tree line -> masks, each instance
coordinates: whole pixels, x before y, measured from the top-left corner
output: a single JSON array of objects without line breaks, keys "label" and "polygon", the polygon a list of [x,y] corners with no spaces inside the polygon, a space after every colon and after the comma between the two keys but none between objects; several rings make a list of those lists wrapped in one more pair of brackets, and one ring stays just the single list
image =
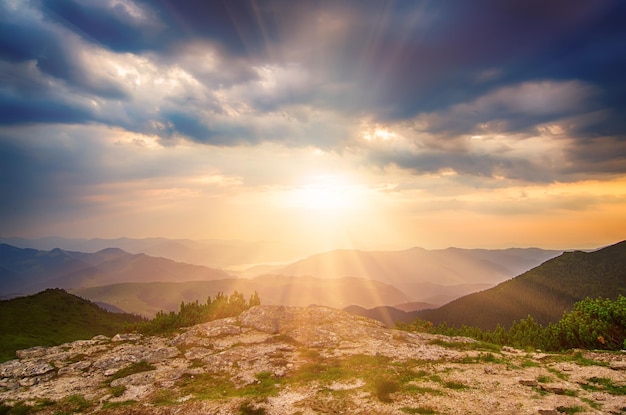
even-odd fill
[{"label": "tree line", "polygon": [[256,290],[247,301],[243,294],[236,291],[228,297],[220,292],[213,298],[209,297],[205,303],[201,303],[197,300],[189,303],[181,302],[178,313],[173,311],[169,312],[159,311],[153,319],[130,325],[127,326],[127,331],[132,331],[150,335],[172,332],[178,328],[187,327],[223,318],[237,316],[250,308],[261,304],[260,298]]},{"label": "tree line", "polygon": [[464,336],[499,345],[506,345],[524,349],[539,349],[549,351],[561,351],[571,349],[590,349],[615,350],[626,349],[626,296],[620,295],[614,300],[603,298],[587,298],[574,304],[573,310],[563,313],[562,317],[558,322],[545,325],[540,324],[530,315],[524,319],[516,321],[507,329],[499,324],[492,330],[485,330],[477,327],[464,325],[460,327],[448,326],[445,322],[437,325],[425,320],[418,319],[410,323],[398,323],[396,327],[403,330],[414,331],[423,331],[451,336]]}]

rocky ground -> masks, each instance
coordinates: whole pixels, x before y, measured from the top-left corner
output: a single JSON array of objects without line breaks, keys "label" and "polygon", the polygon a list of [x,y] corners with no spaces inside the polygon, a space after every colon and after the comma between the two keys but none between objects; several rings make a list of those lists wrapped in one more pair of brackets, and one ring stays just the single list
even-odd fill
[{"label": "rocky ground", "polygon": [[501,349],[466,339],[385,329],[381,324],[337,310],[321,307],[298,307],[258,306],[245,312],[237,318],[229,318],[195,326],[165,337],[124,334],[109,338],[102,336],[49,348],[39,347],[18,352],[18,359],[0,364],[0,414],[58,414],[81,413],[117,414],[345,414],[626,414],[626,353],[577,352],[565,354],[529,353],[505,347]]}]

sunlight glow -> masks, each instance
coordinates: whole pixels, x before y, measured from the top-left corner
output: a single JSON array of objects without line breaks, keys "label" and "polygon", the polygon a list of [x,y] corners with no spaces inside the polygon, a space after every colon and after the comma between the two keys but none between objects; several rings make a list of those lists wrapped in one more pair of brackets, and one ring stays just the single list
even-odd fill
[{"label": "sunlight glow", "polygon": [[292,202],[295,207],[313,210],[317,210],[336,211],[345,210],[354,206],[358,198],[358,192],[353,185],[343,178],[332,175],[318,175],[310,178],[309,182],[295,189],[292,194],[293,197]]},{"label": "sunlight glow", "polygon": [[382,128],[375,128],[373,132],[371,131],[367,131],[363,134],[363,138],[367,141],[379,140],[386,141],[396,138],[397,134],[395,132]]}]

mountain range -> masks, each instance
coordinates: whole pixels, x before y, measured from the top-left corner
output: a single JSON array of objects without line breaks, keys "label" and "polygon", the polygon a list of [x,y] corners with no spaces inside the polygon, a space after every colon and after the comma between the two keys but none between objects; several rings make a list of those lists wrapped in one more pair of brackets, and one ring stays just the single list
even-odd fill
[{"label": "mountain range", "polygon": [[[530,269],[553,257],[559,255],[562,251],[543,250],[535,248],[524,249],[514,248],[502,250],[470,249],[449,248],[442,250],[427,250],[420,247],[399,251],[378,251],[338,250],[317,254],[287,265],[278,267],[262,268],[264,272],[295,276],[315,276],[325,278],[334,278],[352,276],[379,281],[394,286],[416,301],[442,304],[464,295],[491,287]],[[247,275],[254,275],[257,268],[253,268],[247,271]]]},{"label": "mountain range", "polygon": [[420,318],[437,323],[459,326],[463,325],[474,326],[486,329],[493,329],[497,325],[510,326],[514,321],[523,319],[530,315],[541,324],[558,321],[565,311],[570,310],[573,304],[587,297],[595,298],[599,297],[614,299],[621,295],[626,295],[626,240],[593,252],[585,252],[579,251],[567,252],[493,288],[465,296],[436,309],[419,312]]},{"label": "mountain range", "polygon": [[109,248],[93,253],[67,251],[57,248],[50,251],[44,251],[33,249],[23,249],[0,243],[0,294],[23,293],[34,293],[47,288],[81,288],[125,282],[182,281],[225,279],[231,276],[227,272],[202,266],[176,262],[166,258],[154,257],[143,254],[131,254],[117,248]]},{"label": "mountain range", "polygon": [[[71,251],[55,248],[49,251],[0,244],[0,294],[9,297],[15,293],[29,294],[48,288],[67,288],[92,300],[116,307],[121,310],[152,316],[159,309],[174,310],[181,301],[205,300],[207,296],[236,289],[247,294],[258,291],[269,304],[297,305],[320,304],[335,307],[354,305],[366,308],[402,304],[406,311],[424,308],[419,304],[411,308],[413,301],[427,302],[434,307],[471,292],[491,287],[499,280],[513,277],[519,269],[528,269],[559,252],[535,249],[483,250],[450,249],[438,251],[430,251],[419,248],[402,251],[376,252],[342,250],[318,254],[279,268],[275,272],[250,279],[240,278],[221,270],[174,261],[170,259],[142,254],[131,254],[119,248],[106,248],[94,253]],[[181,285],[170,284],[165,294],[157,293],[152,282],[185,283]],[[202,281],[204,286],[191,289],[186,284],[193,281]],[[118,284],[143,283],[148,285],[127,285],[127,292],[120,290]],[[101,244],[103,240],[91,240],[92,247]],[[46,239],[39,242],[52,243],[57,239]],[[134,240],[114,240],[129,243]]]},{"label": "mountain range", "polygon": [[51,250],[58,248],[63,250],[93,253],[109,248],[118,248],[133,254],[144,254],[157,257],[164,257],[180,262],[218,268],[224,268],[235,265],[250,264],[255,264],[263,262],[286,262],[305,255],[306,251],[292,244],[263,241],[259,242],[237,241],[148,238],[139,239],[127,238],[104,239],[100,238],[86,239],[77,239],[54,237],[50,237],[34,239],[13,237],[9,238],[0,238],[0,242],[22,248],[30,248],[40,250]]}]

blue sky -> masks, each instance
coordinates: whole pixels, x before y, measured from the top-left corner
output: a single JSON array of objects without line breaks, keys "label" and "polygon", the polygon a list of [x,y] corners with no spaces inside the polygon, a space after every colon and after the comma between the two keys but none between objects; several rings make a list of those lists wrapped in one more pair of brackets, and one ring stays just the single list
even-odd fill
[{"label": "blue sky", "polygon": [[0,234],[6,236],[146,237],[151,236],[234,239],[309,239],[314,246],[528,246],[565,247],[599,245],[623,239],[626,234],[626,51],[626,3],[619,1],[263,1],[1,0],[0,5]]}]

